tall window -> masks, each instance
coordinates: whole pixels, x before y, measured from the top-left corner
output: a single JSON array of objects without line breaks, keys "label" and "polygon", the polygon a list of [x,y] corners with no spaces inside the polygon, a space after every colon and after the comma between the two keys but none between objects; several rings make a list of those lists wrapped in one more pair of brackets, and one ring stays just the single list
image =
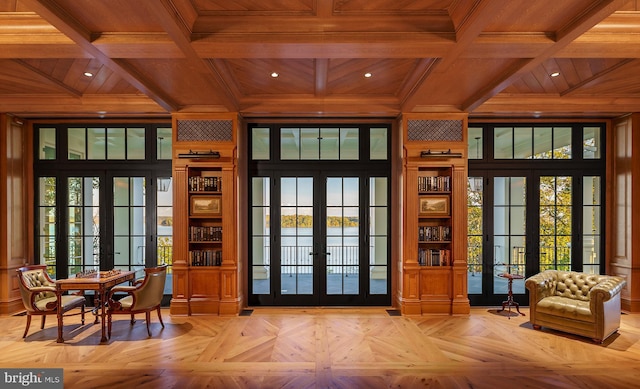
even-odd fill
[{"label": "tall window", "polygon": [[[469,124],[468,135],[469,175],[468,184],[468,290],[472,303],[489,304],[499,302],[506,291],[505,281],[497,275],[505,272],[528,276],[547,269],[574,270],[598,274],[604,271],[602,239],[604,232],[603,184],[605,171],[604,123],[521,123],[515,124],[495,123]],[[524,282],[515,280],[513,286],[514,293],[524,293]]]},{"label": "tall window", "polygon": [[109,270],[115,268],[130,270],[139,270],[162,263],[172,264],[172,198],[171,165],[172,132],[170,124],[73,124],[35,125],[35,159],[34,164],[36,196],[36,254],[40,263],[47,264],[51,274],[58,278],[64,278],[84,270]]}]

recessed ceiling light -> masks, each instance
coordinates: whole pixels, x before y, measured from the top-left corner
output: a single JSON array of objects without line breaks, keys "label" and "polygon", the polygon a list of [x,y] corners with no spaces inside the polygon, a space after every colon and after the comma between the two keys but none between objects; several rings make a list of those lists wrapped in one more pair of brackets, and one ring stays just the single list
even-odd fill
[{"label": "recessed ceiling light", "polygon": [[372,73],[367,72],[367,73],[364,74],[365,79],[366,78],[368,78],[372,77]]},{"label": "recessed ceiling light", "polygon": [[271,75],[272,78],[276,78],[280,76],[279,75],[277,72],[272,72]]},{"label": "recessed ceiling light", "polygon": [[89,72],[84,72],[84,74],[83,72],[84,76],[88,77],[92,77],[93,75],[93,73]]},{"label": "recessed ceiling light", "polygon": [[552,77],[556,77],[560,75],[560,73],[558,72],[554,72],[550,73],[551,78]]}]

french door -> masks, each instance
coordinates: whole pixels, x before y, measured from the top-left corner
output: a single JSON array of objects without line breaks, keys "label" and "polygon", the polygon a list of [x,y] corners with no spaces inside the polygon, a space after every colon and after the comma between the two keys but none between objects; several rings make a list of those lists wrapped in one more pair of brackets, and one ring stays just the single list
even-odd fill
[{"label": "french door", "polygon": [[[57,184],[53,185],[50,178],[42,178],[40,186],[40,199],[50,197],[55,203],[64,205],[58,208],[58,220],[63,227],[53,234],[47,234],[48,239],[40,238],[40,243],[45,251],[57,252],[57,256],[63,255],[67,260],[52,258],[51,265],[56,264],[56,277],[63,278],[84,270],[106,270],[113,269],[140,270],[145,267],[156,266],[158,257],[157,242],[163,238],[162,233],[155,222],[163,201],[157,190],[157,180],[151,172],[139,171],[114,172],[108,171],[86,173],[70,171],[57,177]],[[40,221],[46,231],[54,230],[55,226],[48,227],[44,219]]]},{"label": "french door", "polygon": [[[507,295],[507,281],[499,275],[503,273],[517,274],[526,278],[546,269],[573,270],[599,274],[602,270],[601,222],[603,211],[601,195],[601,178],[581,171],[555,171],[534,170],[500,172],[470,171],[468,191],[469,223],[468,262],[469,266],[468,283],[469,298],[474,305],[498,305]],[[528,304],[523,279],[512,281],[515,300],[522,304]]]},{"label": "french door", "polygon": [[388,186],[386,177],[372,177],[362,174],[322,170],[312,172],[280,171],[272,180],[254,177],[252,211],[253,236],[252,243],[252,278],[250,284],[250,303],[254,305],[390,305],[388,250]]}]

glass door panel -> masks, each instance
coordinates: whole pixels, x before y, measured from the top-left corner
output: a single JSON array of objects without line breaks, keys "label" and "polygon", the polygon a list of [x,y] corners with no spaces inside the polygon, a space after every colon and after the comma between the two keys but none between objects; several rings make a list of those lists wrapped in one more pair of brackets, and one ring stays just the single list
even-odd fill
[{"label": "glass door panel", "polygon": [[280,249],[280,277],[281,283],[280,287],[282,295],[312,295],[314,291],[314,258],[318,252],[314,250],[314,198],[313,187],[314,181],[312,177],[284,177],[281,179],[280,223],[281,240]]},{"label": "glass door panel", "polygon": [[388,292],[389,266],[388,241],[389,225],[388,220],[388,181],[387,177],[371,177],[369,181],[369,234],[368,238],[369,244],[369,295],[386,295]]},{"label": "glass door panel", "polygon": [[252,294],[257,295],[267,295],[271,294],[271,260],[270,256],[271,244],[271,231],[270,227],[271,215],[271,207],[269,177],[252,177],[251,215],[252,220],[251,239],[251,261],[252,265],[251,272],[251,282]]},{"label": "glass door panel", "polygon": [[539,244],[540,250],[539,255],[540,259],[539,270],[555,269],[567,271],[571,270],[572,257],[571,253],[572,237],[572,191],[572,178],[561,176],[541,176],[540,181],[540,204],[539,211],[540,221]]},{"label": "glass door panel", "polygon": [[134,269],[141,269],[145,267],[146,249],[146,222],[146,181],[145,177],[113,177],[113,254],[114,268],[125,270]]},{"label": "glass door panel", "polygon": [[67,184],[68,199],[67,204],[67,226],[68,274],[72,275],[85,270],[99,270],[100,262],[101,237],[100,218],[100,177],[68,177]]},{"label": "glass door panel", "polygon": [[326,265],[326,295],[333,295],[350,294],[355,295],[359,294],[360,288],[359,281],[360,261],[359,248],[360,214],[359,199],[359,179],[355,177],[329,177],[326,181],[326,249],[324,253]]},{"label": "glass door panel", "polygon": [[586,176],[583,178],[582,201],[583,206],[582,215],[583,226],[582,233],[582,263],[584,272],[594,274],[600,274],[601,260],[599,253],[601,252],[601,240],[602,236],[601,222],[603,213],[601,199],[601,181],[600,177],[594,176]]},{"label": "glass door panel", "polygon": [[[526,177],[495,177],[493,181],[494,185],[494,203],[493,228],[494,226],[493,292],[507,295],[507,280],[498,276],[503,273],[525,275],[526,251]],[[525,293],[524,280],[513,280],[513,293],[520,294]]]},{"label": "glass door panel", "polygon": [[484,262],[483,258],[484,224],[483,210],[484,190],[484,181],[482,177],[469,177],[467,190],[468,230],[468,251],[467,255],[468,261],[468,294],[482,294],[483,272],[483,268]]}]

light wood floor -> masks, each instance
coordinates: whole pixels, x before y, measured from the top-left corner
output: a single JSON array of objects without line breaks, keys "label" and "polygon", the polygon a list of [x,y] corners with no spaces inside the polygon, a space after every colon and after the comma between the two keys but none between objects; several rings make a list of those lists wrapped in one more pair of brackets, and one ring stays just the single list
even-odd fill
[{"label": "light wood floor", "polygon": [[621,330],[602,345],[597,345],[586,339],[548,330],[534,331],[528,321],[528,309],[522,309],[527,317],[498,314],[495,308],[474,308],[469,316],[428,316],[412,317],[390,316],[385,309],[319,309],[255,309],[250,316],[224,317],[173,317],[163,310],[166,329],[162,329],[154,313],[152,323],[153,338],[148,338],[142,315],[132,328],[124,316],[114,322],[112,338],[108,344],[99,345],[100,326],[92,323],[81,326],[79,317],[66,318],[64,330],[66,343],[57,345],[55,319],[50,317],[44,330],[40,330],[40,318],[34,318],[29,337],[22,339],[26,318],[22,316],[0,316],[0,368],[64,367],[64,388],[71,388],[382,388],[631,388],[640,386],[640,314],[623,315]]}]

